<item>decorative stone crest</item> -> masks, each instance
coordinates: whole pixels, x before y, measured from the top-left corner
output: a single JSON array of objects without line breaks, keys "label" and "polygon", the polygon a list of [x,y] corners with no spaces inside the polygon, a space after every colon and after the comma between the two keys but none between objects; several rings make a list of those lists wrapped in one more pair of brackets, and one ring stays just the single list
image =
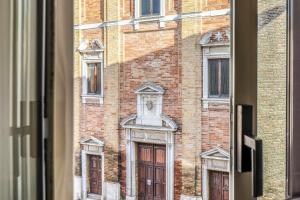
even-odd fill
[{"label": "decorative stone crest", "polygon": [[177,130],[177,124],[169,117],[162,113],[162,108],[164,89],[158,85],[152,82],[147,82],[136,90],[135,92],[137,95],[137,114],[134,114],[126,118],[121,122],[121,127],[129,129],[143,129],[152,130],[169,131],[173,132]]},{"label": "decorative stone crest", "polygon": [[152,110],[153,106],[153,102],[150,100],[151,101],[147,101],[146,105],[149,111]]},{"label": "decorative stone crest", "polygon": [[78,49],[78,50],[80,53],[96,51],[103,51],[104,47],[101,41],[99,40],[101,39],[96,39],[92,40],[86,40],[82,41]]},{"label": "decorative stone crest", "polygon": [[146,125],[158,126],[162,126],[162,121],[160,117],[162,113],[162,103],[163,99],[164,89],[158,85],[152,82],[147,82],[136,90],[135,92],[137,95],[137,117],[136,122],[137,124]]},{"label": "decorative stone crest", "polygon": [[102,59],[103,57],[104,46],[103,45],[100,39],[96,39],[92,40],[86,40],[82,41],[78,49],[79,53],[82,55],[83,59]]},{"label": "decorative stone crest", "polygon": [[202,46],[209,45],[226,44],[230,42],[230,32],[228,28],[224,29],[221,29],[213,31],[208,32],[201,37],[200,43]]}]

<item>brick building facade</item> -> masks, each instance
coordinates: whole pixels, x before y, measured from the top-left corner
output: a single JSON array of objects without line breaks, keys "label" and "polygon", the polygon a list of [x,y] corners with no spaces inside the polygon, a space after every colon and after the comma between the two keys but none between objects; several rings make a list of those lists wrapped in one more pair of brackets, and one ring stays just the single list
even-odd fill
[{"label": "brick building facade", "polygon": [[[75,199],[165,199],[169,200],[202,199],[228,199],[229,188],[229,125],[230,121],[229,86],[229,29],[230,21],[228,0],[209,0],[205,1],[183,0],[154,0],[150,1],[132,0],[128,1],[114,0],[76,0],[74,17],[75,29],[74,101]],[[225,184],[211,184],[215,181]]]}]

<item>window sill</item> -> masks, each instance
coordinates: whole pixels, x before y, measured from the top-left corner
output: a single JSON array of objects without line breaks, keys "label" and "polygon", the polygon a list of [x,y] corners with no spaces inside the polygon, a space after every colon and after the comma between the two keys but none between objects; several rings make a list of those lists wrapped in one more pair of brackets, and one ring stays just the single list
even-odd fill
[{"label": "window sill", "polygon": [[210,103],[217,104],[230,104],[230,99],[228,98],[203,98],[202,100],[202,104],[204,108],[208,108],[208,106]]},{"label": "window sill", "polygon": [[101,200],[102,198],[102,196],[101,195],[89,193],[87,197],[87,200]]},{"label": "window sill", "polygon": [[151,21],[155,20],[159,20],[162,16],[159,14],[155,15],[143,15],[138,18],[135,19],[139,21],[145,21],[143,20],[147,21],[150,20]]},{"label": "window sill", "polygon": [[159,26],[160,28],[164,28],[165,27],[165,23],[164,16],[160,15],[146,15],[144,16],[139,16],[139,17],[134,19],[134,26],[136,30],[139,29],[139,23],[148,22],[153,22],[157,21],[159,22]]},{"label": "window sill", "polygon": [[103,104],[103,96],[97,95],[82,95],[81,97],[82,99],[82,103],[89,104]]}]

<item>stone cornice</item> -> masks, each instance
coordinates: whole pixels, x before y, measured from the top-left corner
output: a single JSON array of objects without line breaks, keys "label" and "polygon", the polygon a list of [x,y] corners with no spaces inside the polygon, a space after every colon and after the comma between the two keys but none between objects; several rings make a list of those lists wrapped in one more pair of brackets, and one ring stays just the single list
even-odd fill
[{"label": "stone cornice", "polygon": [[143,17],[135,19],[128,20],[110,21],[99,23],[86,24],[74,25],[74,29],[77,30],[95,29],[99,29],[112,26],[136,25],[137,23],[144,22],[149,22],[153,21],[154,22],[156,21],[161,22],[176,21],[188,18],[208,17],[229,15],[230,13],[230,9],[223,9],[219,10],[216,10],[199,12],[189,13],[185,13],[174,15],[163,16],[153,17]]}]

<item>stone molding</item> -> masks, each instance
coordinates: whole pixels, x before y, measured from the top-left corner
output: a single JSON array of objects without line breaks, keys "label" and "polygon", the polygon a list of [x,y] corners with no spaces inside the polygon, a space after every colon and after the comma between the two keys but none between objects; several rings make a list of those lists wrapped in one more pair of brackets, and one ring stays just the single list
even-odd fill
[{"label": "stone molding", "polygon": [[171,21],[177,21],[188,18],[210,17],[217,16],[222,16],[229,15],[230,13],[230,9],[223,9],[219,10],[216,10],[199,12],[187,13],[183,13],[175,15],[162,16],[154,17],[147,17],[139,18],[128,20],[108,21],[100,23],[74,25],[74,29],[77,30],[96,29],[114,26],[122,26],[131,25],[135,27],[135,30],[139,28],[138,24],[142,22],[156,22],[156,21],[160,23],[161,28],[164,27],[165,23]]},{"label": "stone molding", "polygon": [[201,154],[201,158],[203,159],[204,163],[202,166],[202,196],[203,200],[208,200],[209,198],[209,170],[226,172],[230,173],[230,154],[226,151],[220,147],[216,147],[212,149]]},{"label": "stone molding", "polygon": [[185,195],[181,195],[180,200],[202,200],[202,197],[198,196],[191,196]]},{"label": "stone molding", "polygon": [[[211,59],[219,59],[226,58],[230,59],[230,47],[228,43],[218,43],[210,44],[206,43],[207,46],[203,46],[203,69],[202,78],[203,82],[202,93],[203,94],[202,98],[202,102],[203,108],[208,108],[209,103],[216,103],[220,104],[221,103],[225,104],[229,104],[230,102],[229,98],[210,98],[209,95],[208,76],[209,78],[208,60]],[[209,39],[203,38],[201,39],[208,41],[209,41]],[[203,45],[205,45],[204,44],[200,42]]]},{"label": "stone molding", "polygon": [[169,131],[173,132],[177,131],[178,127],[175,121],[174,121],[169,117],[166,115],[162,114],[160,117],[164,126],[155,126],[139,125],[135,123],[137,116],[138,115],[134,114],[122,120],[120,124],[123,128],[128,129],[138,129],[145,130],[164,131]]},{"label": "stone molding", "polygon": [[[81,184],[81,194],[82,200],[99,199],[103,200],[104,198],[104,171],[104,153],[103,151],[104,143],[96,138],[91,136],[90,138],[84,140],[80,143],[82,147],[81,154],[81,171],[82,175]],[[91,197],[88,193],[87,189],[88,179],[88,168],[87,170],[88,162],[88,156],[91,155],[97,155],[101,157],[102,179],[102,195],[93,196],[96,198]]]},{"label": "stone molding", "polygon": [[[82,68],[82,78],[81,93],[82,103],[90,103],[103,104],[104,94],[104,58],[103,54],[104,50],[104,47],[100,39],[88,40],[87,39],[82,41],[77,49],[81,56],[82,64],[81,62]],[[102,66],[100,66],[101,74],[101,93],[99,94],[88,94],[87,89],[87,73],[88,75],[87,68],[89,63],[98,63]]]},{"label": "stone molding", "polygon": [[155,131],[143,130],[127,128],[126,131],[126,163],[126,200],[137,200],[137,194],[136,187],[137,183],[136,178],[136,164],[137,158],[136,151],[137,143],[144,142],[142,143],[161,144],[166,144],[166,200],[173,200],[174,196],[174,132],[162,131]]}]

